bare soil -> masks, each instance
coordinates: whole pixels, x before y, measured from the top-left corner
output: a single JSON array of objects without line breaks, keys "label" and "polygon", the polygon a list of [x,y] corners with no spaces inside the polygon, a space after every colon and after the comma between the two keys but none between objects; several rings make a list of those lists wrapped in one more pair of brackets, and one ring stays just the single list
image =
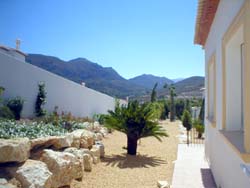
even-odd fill
[{"label": "bare soil", "polygon": [[169,136],[170,137],[162,138],[162,142],[159,142],[156,138],[152,137],[142,138],[138,147],[137,152],[138,152],[137,156],[132,156],[126,155],[126,151],[122,148],[126,146],[126,136],[122,133],[115,131],[107,136],[103,141],[105,148],[105,158],[103,158],[99,164],[93,166],[92,172],[84,172],[84,174],[81,182],[75,180],[70,187],[75,188],[155,188],[158,180],[166,180],[171,184],[174,166],[173,160],[174,162],[177,157],[177,152],[178,140],[177,136],[179,133],[179,121],[171,123],[168,120],[160,123],[166,130]]}]

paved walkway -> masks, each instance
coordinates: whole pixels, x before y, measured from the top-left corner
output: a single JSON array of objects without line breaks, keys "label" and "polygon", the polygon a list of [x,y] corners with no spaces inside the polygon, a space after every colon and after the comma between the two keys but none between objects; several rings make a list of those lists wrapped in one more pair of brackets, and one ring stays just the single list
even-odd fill
[{"label": "paved walkway", "polygon": [[182,188],[186,187],[193,188],[216,188],[212,174],[207,162],[204,158],[204,145],[193,145],[188,147],[186,144],[179,144],[178,147],[178,154],[175,164],[173,177],[172,184],[171,188]]}]

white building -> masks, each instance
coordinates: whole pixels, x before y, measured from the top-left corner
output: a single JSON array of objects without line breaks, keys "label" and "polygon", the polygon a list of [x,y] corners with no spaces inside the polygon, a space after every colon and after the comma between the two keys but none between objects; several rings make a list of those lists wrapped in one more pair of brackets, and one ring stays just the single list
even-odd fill
[{"label": "white building", "polygon": [[206,81],[206,93],[205,97],[206,101],[206,131],[205,152],[218,187],[227,188],[250,188],[250,92],[250,0],[199,0],[199,5],[197,13],[195,43],[202,45],[205,51]]}]

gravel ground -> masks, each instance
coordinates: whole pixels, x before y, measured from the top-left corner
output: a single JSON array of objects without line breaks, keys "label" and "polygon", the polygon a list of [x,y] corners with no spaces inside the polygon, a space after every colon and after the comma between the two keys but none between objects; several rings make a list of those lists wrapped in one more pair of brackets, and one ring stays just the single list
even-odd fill
[{"label": "gravel ground", "polygon": [[92,172],[84,172],[82,182],[73,181],[71,188],[76,188],[145,188],[155,188],[158,180],[166,180],[171,184],[174,166],[173,161],[176,161],[177,154],[178,138],[176,137],[179,133],[179,121],[172,123],[165,121],[161,123],[169,135],[169,137],[163,138],[161,143],[153,137],[143,138],[138,146],[137,152],[138,152],[137,156],[126,156],[126,151],[121,147],[126,146],[126,136],[122,133],[116,131],[106,137],[103,141],[105,148],[105,158],[101,160],[101,163],[93,166]]}]

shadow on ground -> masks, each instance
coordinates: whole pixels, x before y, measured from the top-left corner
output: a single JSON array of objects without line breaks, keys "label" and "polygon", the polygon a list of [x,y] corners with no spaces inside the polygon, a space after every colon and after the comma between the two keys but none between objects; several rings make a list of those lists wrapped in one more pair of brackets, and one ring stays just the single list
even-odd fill
[{"label": "shadow on ground", "polygon": [[105,156],[101,161],[104,163],[106,163],[106,166],[110,166],[122,168],[145,168],[154,167],[158,166],[162,164],[167,164],[167,162],[154,156],[143,155],[139,155],[133,156],[125,154],[122,154],[120,155]]},{"label": "shadow on ground", "polygon": [[216,185],[212,174],[211,169],[207,168],[201,168],[200,171],[201,171],[202,181],[204,188],[216,188]]}]

